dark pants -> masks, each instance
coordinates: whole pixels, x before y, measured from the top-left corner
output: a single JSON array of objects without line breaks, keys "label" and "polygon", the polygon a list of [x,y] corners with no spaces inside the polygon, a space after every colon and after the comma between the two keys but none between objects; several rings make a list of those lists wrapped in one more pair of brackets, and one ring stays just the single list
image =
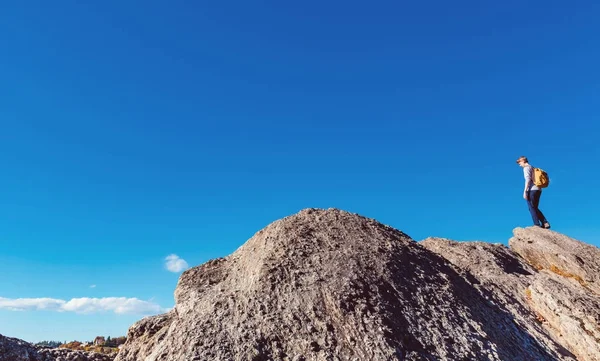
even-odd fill
[{"label": "dark pants", "polygon": [[542,191],[540,190],[529,190],[528,193],[528,198],[527,202],[532,218],[534,225],[544,226],[542,225],[547,222],[545,217],[538,207],[539,207],[539,203]]}]

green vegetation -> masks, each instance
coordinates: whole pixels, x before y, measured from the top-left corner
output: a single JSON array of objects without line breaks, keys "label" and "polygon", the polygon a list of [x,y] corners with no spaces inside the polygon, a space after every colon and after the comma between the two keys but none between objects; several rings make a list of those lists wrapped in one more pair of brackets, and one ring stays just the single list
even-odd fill
[{"label": "green vegetation", "polygon": [[35,344],[37,346],[53,348],[56,348],[63,344],[62,342],[58,341],[42,341]]}]

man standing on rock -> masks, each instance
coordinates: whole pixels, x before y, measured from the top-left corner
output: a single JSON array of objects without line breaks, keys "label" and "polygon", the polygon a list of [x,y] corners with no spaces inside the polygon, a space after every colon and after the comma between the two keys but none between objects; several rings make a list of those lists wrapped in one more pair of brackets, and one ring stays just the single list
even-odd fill
[{"label": "man standing on rock", "polygon": [[534,168],[529,164],[528,159],[524,156],[522,156],[515,161],[523,168],[525,181],[525,186],[523,194],[523,198],[526,200],[533,220],[534,226],[546,228],[547,229],[551,227],[549,223],[539,208],[539,203],[542,191],[539,187],[534,184]]}]

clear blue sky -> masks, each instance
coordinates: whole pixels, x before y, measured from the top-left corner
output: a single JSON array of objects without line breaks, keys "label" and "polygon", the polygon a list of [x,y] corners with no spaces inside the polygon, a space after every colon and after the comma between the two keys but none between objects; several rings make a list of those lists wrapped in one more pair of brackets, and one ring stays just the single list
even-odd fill
[{"label": "clear blue sky", "polygon": [[600,96],[600,3],[593,1],[463,1],[379,2],[305,1],[295,4],[280,1],[204,3],[139,1],[4,1],[0,6],[0,246],[0,333],[32,341],[86,339],[99,335],[123,336],[130,324],[144,315],[173,306],[173,293],[179,274],[165,269],[165,258],[173,253],[192,266],[230,253],[270,222],[308,207],[334,207],[356,212],[401,229],[417,240],[430,236],[506,243],[514,228],[532,223],[522,196],[523,178],[515,159],[522,154],[550,173],[552,185],[542,196],[541,207],[556,230],[599,246],[600,240],[598,181]]}]

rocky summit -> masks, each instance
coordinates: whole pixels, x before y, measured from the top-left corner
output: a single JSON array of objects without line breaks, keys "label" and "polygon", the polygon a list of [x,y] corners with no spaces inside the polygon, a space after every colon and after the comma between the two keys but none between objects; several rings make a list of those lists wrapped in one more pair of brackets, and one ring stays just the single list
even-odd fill
[{"label": "rocky summit", "polygon": [[114,356],[105,355],[93,352],[76,351],[67,349],[56,348],[52,349],[49,348],[37,347],[19,339],[11,338],[0,335],[0,361],[112,361]]},{"label": "rocky summit", "polygon": [[[271,224],[256,234],[231,255],[211,261],[182,273],[175,291],[176,306],[168,313],[143,319],[130,327],[125,345],[115,361],[175,361],[228,360],[242,361],[383,360],[430,361],[438,360],[485,361],[600,361],[600,249],[550,230],[535,228],[517,228],[507,246],[482,242],[458,242],[441,238],[429,238],[418,243],[402,232],[371,219],[335,209],[326,210],[308,209]],[[15,346],[3,359],[6,339],[0,338],[0,360],[48,360],[37,358],[13,358],[15,347],[22,353],[34,353],[27,344]]]},{"label": "rocky summit", "polygon": [[433,237],[418,243],[398,230],[361,216],[338,210],[307,209],[271,224],[255,235],[231,255],[210,261],[183,273],[175,290],[176,305],[169,313],[140,320],[130,328],[126,345],[117,356],[117,361],[247,360],[409,360],[413,361],[454,360],[548,361],[555,360],[600,361],[600,299],[598,292],[600,250],[549,230],[536,228],[516,229],[508,247],[481,242],[459,242]]}]

